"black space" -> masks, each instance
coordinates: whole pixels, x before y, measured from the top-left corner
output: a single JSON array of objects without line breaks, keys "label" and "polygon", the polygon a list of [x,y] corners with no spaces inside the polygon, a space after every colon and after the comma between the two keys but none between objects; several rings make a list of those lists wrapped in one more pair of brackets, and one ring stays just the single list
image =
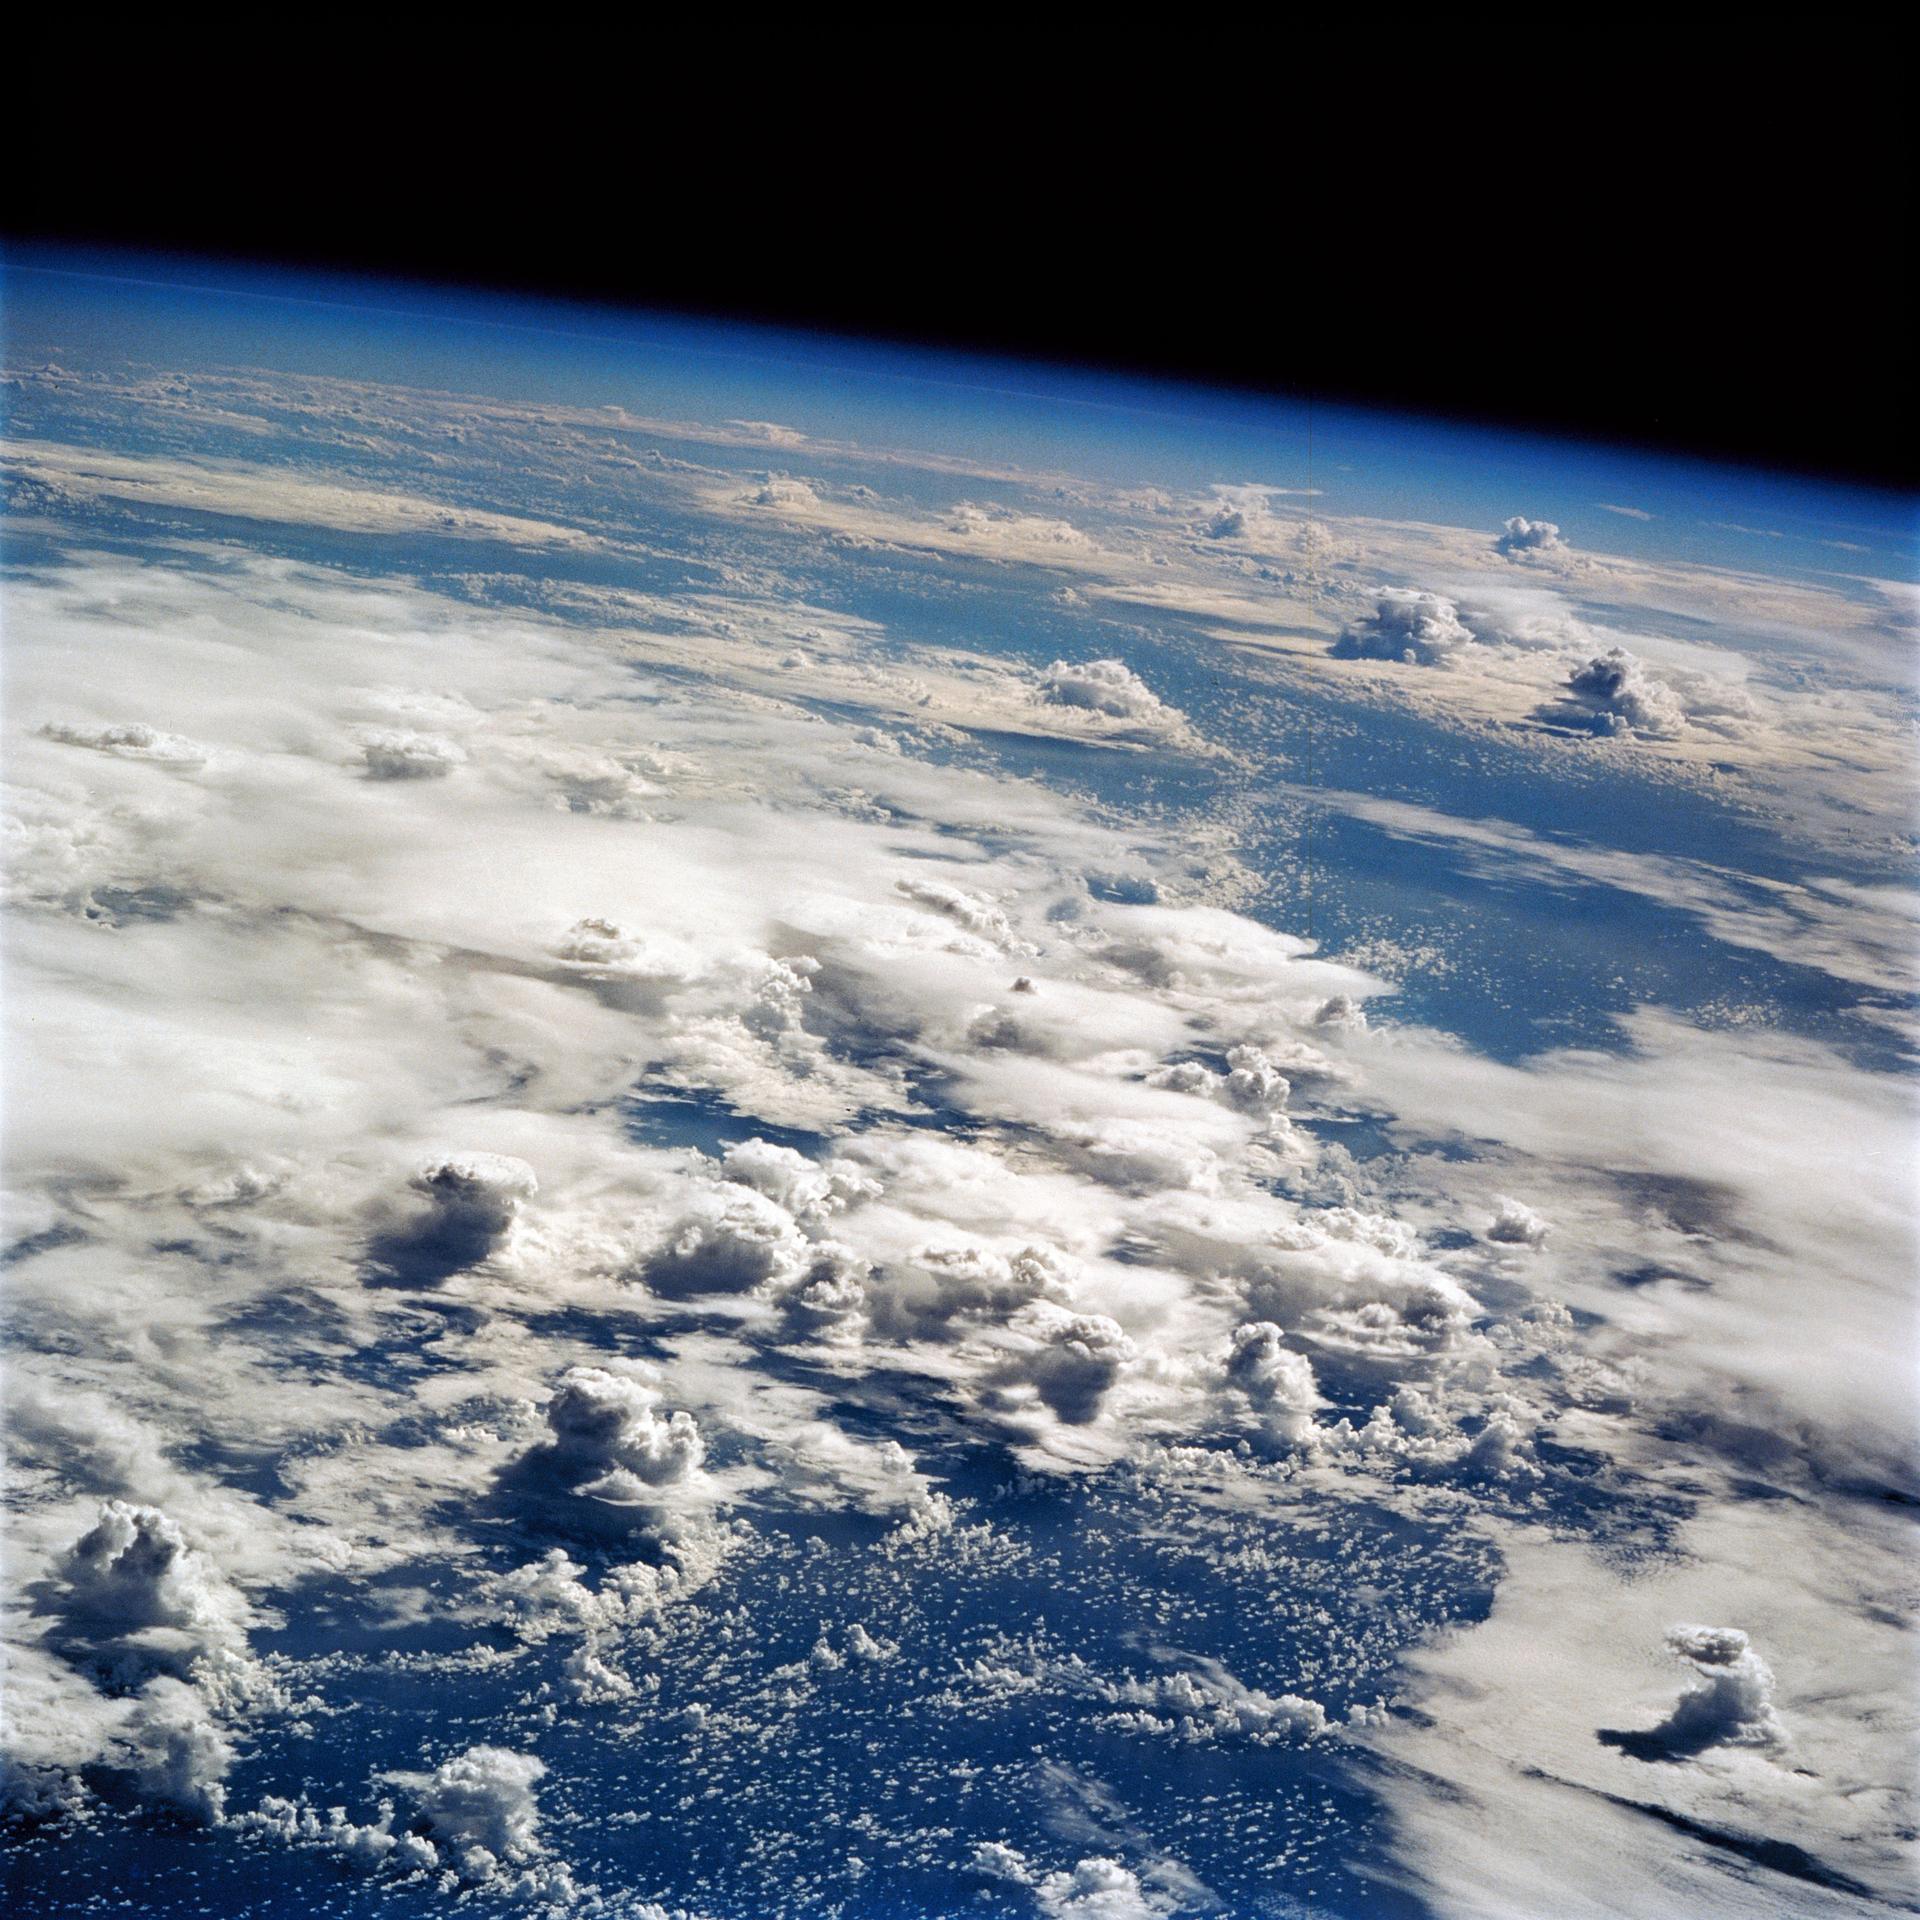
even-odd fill
[{"label": "black space", "polygon": [[24,103],[0,221],[8,235],[520,290],[1123,368],[1597,438],[1900,487],[1914,487],[1913,120],[1894,49],[1829,27],[1678,29],[1672,23],[1509,16],[1492,29],[1405,28],[1386,15],[1361,19],[1340,48],[1263,46],[1225,17],[1193,23],[1198,42],[1109,47],[1097,69],[1008,42],[955,55],[909,44],[900,16],[885,45],[770,44],[743,18],[693,57],[562,35],[490,52],[486,75],[382,44],[190,57],[161,37],[102,77],[83,64]]}]

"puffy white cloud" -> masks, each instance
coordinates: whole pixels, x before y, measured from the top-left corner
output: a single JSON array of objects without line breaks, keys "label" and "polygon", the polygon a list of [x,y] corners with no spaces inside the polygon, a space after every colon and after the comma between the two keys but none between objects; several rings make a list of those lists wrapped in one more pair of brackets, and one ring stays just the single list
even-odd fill
[{"label": "puffy white cloud", "polygon": [[747,496],[749,503],[761,507],[792,510],[801,510],[819,507],[819,495],[806,481],[786,475],[767,473],[759,486]]},{"label": "puffy white cloud", "polygon": [[731,1541],[723,1528],[694,1526],[657,1541],[658,1558],[604,1567],[596,1579],[561,1547],[489,1581],[483,1593],[487,1606],[520,1639],[534,1645],[559,1637],[577,1637],[590,1646],[655,1622],[666,1609],[697,1594],[722,1567]]},{"label": "puffy white cloud", "polygon": [[1108,1724],[1193,1744],[1236,1742],[1262,1746],[1318,1738],[1330,1725],[1323,1706],[1296,1693],[1277,1696],[1247,1686],[1214,1662],[1197,1667],[1110,1683],[1099,1689],[1117,1710],[1104,1718]]},{"label": "puffy white cloud", "polygon": [[1069,522],[1057,518],[1000,511],[990,512],[964,502],[950,519],[950,530],[986,544],[1016,550],[1022,549],[1087,551],[1094,545],[1087,535]]},{"label": "puffy white cloud", "polygon": [[1159,723],[1172,712],[1123,661],[1111,657],[1079,662],[1056,659],[1040,676],[1040,697],[1048,703],[1097,712],[1128,721]]},{"label": "puffy white cloud", "polygon": [[1104,1856],[1082,1858],[1072,1869],[1052,1871],[1032,1884],[1037,1909],[1048,1920],[1159,1920],[1170,1911],[1170,1903],[1144,1889],[1138,1876],[1120,1861]]},{"label": "puffy white cloud", "polygon": [[1661,738],[1675,737],[1686,725],[1686,711],[1672,686],[1652,674],[1643,663],[1623,648],[1615,647],[1572,670],[1566,683],[1572,704],[1588,714],[1597,730],[1639,733]]},{"label": "puffy white cloud", "polygon": [[1641,1759],[1683,1759],[1720,1747],[1775,1749],[1785,1744],[1785,1733],[1774,1707],[1775,1676],[1741,1629],[1680,1624],[1667,1634],[1668,1650],[1694,1667],[1700,1677],[1685,1689],[1664,1722],[1643,1733],[1604,1732],[1602,1738]]},{"label": "puffy white cloud", "polygon": [[1755,702],[1738,680],[1674,665],[1657,672],[1645,660],[1617,644],[1571,668],[1560,701],[1542,709],[1541,717],[1554,723],[1606,734],[1620,734],[1665,741],[1680,740],[1693,730],[1736,740],[1750,733],[1760,717]]},{"label": "puffy white cloud", "polygon": [[1537,1248],[1543,1245],[1550,1231],[1548,1224],[1536,1211],[1511,1198],[1502,1196],[1498,1199],[1496,1213],[1485,1229],[1485,1237],[1491,1242]]},{"label": "puffy white cloud", "polygon": [[466,762],[466,753],[457,743],[442,736],[407,729],[379,728],[363,731],[360,744],[368,779],[392,781],[444,778]]},{"label": "puffy white cloud", "polygon": [[342,1856],[351,1865],[365,1873],[389,1865],[404,1873],[438,1866],[438,1850],[421,1834],[393,1832],[395,1810],[391,1800],[382,1800],[376,1820],[362,1824],[350,1820],[344,1807],[329,1807],[324,1817],[307,1802],[269,1794],[254,1808],[232,1817],[232,1826],[288,1846],[313,1848]]},{"label": "puffy white cloud", "polygon": [[1070,1426],[1088,1425],[1100,1418],[1105,1398],[1138,1355],[1134,1342],[1111,1316],[1068,1312],[1045,1301],[1023,1311],[1013,1325],[1032,1342],[1000,1364],[992,1379],[1002,1404],[1013,1410],[1022,1406],[1021,1388],[1029,1391],[1063,1423]]},{"label": "puffy white cloud", "polygon": [[1224,1369],[1226,1387],[1242,1398],[1264,1432],[1275,1440],[1291,1445],[1302,1445],[1314,1436],[1316,1411],[1323,1403],[1309,1359],[1285,1347],[1282,1329],[1271,1321],[1244,1323],[1235,1329]]},{"label": "puffy white cloud", "polygon": [[1336,650],[1346,656],[1392,660],[1427,666],[1444,665],[1475,643],[1475,634],[1466,626],[1454,601],[1436,593],[1388,587],[1379,593],[1373,611],[1349,624]]},{"label": "puffy white cloud", "polygon": [[778,1293],[777,1302],[783,1325],[793,1339],[843,1347],[858,1346],[872,1322],[874,1305],[870,1285],[871,1264],[842,1243],[824,1241],[814,1244],[804,1268]]},{"label": "puffy white cloud", "polygon": [[982,1241],[955,1238],[918,1248],[907,1258],[890,1264],[883,1283],[868,1288],[875,1316],[886,1329],[922,1335],[937,1334],[956,1321],[982,1321],[1001,1325],[1035,1302],[1067,1303],[1073,1294],[1074,1267],[1058,1250],[1034,1243],[1007,1252]]},{"label": "puffy white cloud", "polygon": [[202,766],[211,756],[211,749],[191,739],[138,722],[114,723],[47,723],[39,729],[41,736],[54,742],[126,758],[185,768]]},{"label": "puffy white cloud", "polygon": [[1266,1049],[1250,1042],[1229,1049],[1227,1056],[1228,1071],[1219,1074],[1198,1061],[1176,1062],[1147,1074],[1148,1085],[1207,1098],[1245,1114],[1269,1120],[1283,1112],[1291,1097],[1291,1083],[1278,1069]]},{"label": "puffy white cloud", "polygon": [[552,1439],[546,1458],[556,1476],[574,1493],[619,1504],[641,1502],[696,1473],[705,1458],[704,1444],[693,1417],[684,1411],[661,1414],[659,1391],[641,1378],[578,1365],[565,1371],[544,1411]]},{"label": "puffy white cloud", "polygon": [[1502,531],[1494,543],[1497,551],[1510,557],[1531,554],[1564,551],[1558,524],[1540,520],[1531,520],[1523,516],[1514,516],[1504,522]]},{"label": "puffy white cloud", "polygon": [[101,1505],[97,1521],[58,1562],[61,1612],[69,1624],[96,1638],[117,1638],[155,1628],[177,1631],[195,1651],[238,1643],[243,1637],[244,1602],[209,1559],[190,1545],[182,1529],[159,1509],[112,1498]]},{"label": "puffy white cloud", "polygon": [[118,1751],[111,1757],[123,1764],[141,1798],[171,1807],[213,1825],[225,1816],[226,1778],[236,1758],[231,1741],[213,1719],[200,1693],[179,1680],[162,1676],[151,1681],[134,1703]]},{"label": "puffy white cloud", "polygon": [[446,1760],[430,1774],[396,1773],[388,1777],[413,1793],[431,1839],[465,1880],[489,1883],[508,1869],[535,1861],[543,1850],[539,1835],[540,1817],[534,1788],[547,1772],[544,1763],[534,1756],[488,1745],[476,1745]]},{"label": "puffy white cloud", "polygon": [[819,1226],[849,1207],[879,1197],[882,1185],[844,1155],[819,1162],[795,1150],[756,1137],[727,1146],[722,1156],[721,1175],[726,1180],[755,1190],[802,1222]]},{"label": "puffy white cloud", "polygon": [[790,1212],[753,1186],[730,1183],[697,1194],[690,1206],[642,1262],[637,1272],[651,1292],[664,1298],[680,1299],[710,1294],[742,1294],[790,1283],[807,1270],[811,1250]]}]

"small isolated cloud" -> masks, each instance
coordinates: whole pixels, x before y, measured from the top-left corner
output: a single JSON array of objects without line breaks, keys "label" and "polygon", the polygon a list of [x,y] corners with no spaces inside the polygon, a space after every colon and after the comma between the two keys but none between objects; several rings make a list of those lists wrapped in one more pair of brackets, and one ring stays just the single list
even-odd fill
[{"label": "small isolated cloud", "polygon": [[442,736],[405,729],[371,729],[359,736],[368,779],[390,781],[444,778],[465,762],[467,755],[456,743]]},{"label": "small isolated cloud", "polygon": [[749,504],[767,508],[802,509],[819,506],[819,498],[812,487],[804,481],[770,473],[763,477],[761,484],[747,496]]},{"label": "small isolated cloud", "polygon": [[1629,505],[1610,503],[1596,503],[1601,510],[1620,516],[1642,521],[1649,521],[1657,517],[1647,510]]},{"label": "small isolated cloud", "polygon": [[1510,557],[1561,551],[1565,550],[1558,525],[1544,520],[1532,520],[1522,516],[1514,516],[1504,522],[1503,530],[1494,542],[1495,550]]},{"label": "small isolated cloud", "polygon": [[1153,722],[1165,718],[1170,710],[1126,664],[1115,657],[1075,663],[1057,659],[1041,674],[1040,697],[1049,704],[1097,712],[1121,719]]},{"label": "small isolated cloud", "polygon": [[1598,1738],[1635,1758],[1650,1761],[1681,1761],[1717,1748],[1777,1749],[1786,1739],[1773,1705],[1775,1678],[1770,1666],[1754,1651],[1746,1632],[1731,1628],[1681,1624],[1667,1634],[1668,1650],[1693,1666],[1700,1677],[1686,1688],[1665,1720],[1654,1728],[1639,1732],[1602,1730]]},{"label": "small isolated cloud", "polygon": [[1340,657],[1382,659],[1426,666],[1445,665],[1475,642],[1476,636],[1462,619],[1454,601],[1435,593],[1399,588],[1381,590],[1372,612],[1350,624],[1333,651]]},{"label": "small isolated cloud", "polygon": [[161,731],[143,723],[97,724],[48,723],[39,728],[40,736],[54,742],[129,759],[142,760],[170,766],[191,767],[202,765],[211,757],[211,749],[182,735]]},{"label": "small isolated cloud", "polygon": [[1543,1244],[1549,1233],[1548,1224],[1541,1216],[1525,1205],[1510,1198],[1502,1197],[1498,1200],[1496,1215],[1485,1230],[1485,1237],[1492,1242],[1537,1248]]}]

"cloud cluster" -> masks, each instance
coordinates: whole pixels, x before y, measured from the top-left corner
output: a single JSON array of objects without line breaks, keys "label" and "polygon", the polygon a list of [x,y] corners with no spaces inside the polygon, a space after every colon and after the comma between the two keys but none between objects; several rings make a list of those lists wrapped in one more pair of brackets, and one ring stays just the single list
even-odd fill
[{"label": "cloud cluster", "polygon": [[[349,1596],[474,1634],[515,1727],[606,1708],[645,1740],[652,1657],[679,1636],[733,1694],[710,1718],[741,1750],[794,1709],[749,1662],[759,1596],[883,1561],[895,1583],[938,1561],[993,1600],[1020,1529],[939,1489],[990,1449],[1118,1540],[1180,1480],[1202,1512],[1337,1541],[1356,1502],[1408,1525],[1536,1526],[1568,1481],[1556,1421],[1593,1457],[1568,1525],[1651,1489],[1661,1516],[1683,1512],[1717,1435],[1743,1430],[1788,1480],[1816,1417],[1730,1391],[1716,1301],[1775,1256],[1896,1273],[1899,1234],[1862,1150],[1847,1221],[1781,1216],[1713,1140],[1649,1134],[1647,1087],[1609,1053],[1510,1068],[1365,1011],[1381,984],[1221,903],[1253,896],[1216,817],[1108,818],[993,767],[960,727],[1014,724],[1122,752],[1185,724],[1122,661],[954,662],[797,616],[771,555],[829,504],[801,481],[746,514],[732,469],[711,592],[566,601],[566,618],[509,619],[484,601],[539,585],[469,580],[461,605],[288,562],[92,562],[9,601],[37,717],[82,647],[125,668],[129,707],[208,734],[197,760],[156,729],[53,727],[17,741],[27,887],[17,940],[24,1235],[10,1276],[36,1376],[123,1400],[129,1419],[25,1427],[25,1558],[48,1598],[28,1626],[34,1724],[82,1723],[57,1765],[117,1764],[144,1795],[220,1819],[246,1719],[248,1603],[303,1606],[316,1570]],[[1367,568],[1328,592],[1359,650],[1456,668],[1397,688],[1422,702],[1479,675],[1523,718],[1563,667],[1583,725],[1710,730],[1711,698],[1663,653],[1619,670],[1463,533],[1442,570],[1401,569],[1363,528]],[[269,1803],[260,1831],[502,1890],[543,1871],[532,1755],[486,1747],[413,1777],[414,1832]],[[1323,1708],[1180,1655],[1167,1671],[1087,1681],[1081,1696],[1138,1735],[1262,1747],[1324,1732]],[[1859,1078],[1798,1058],[1762,1087],[1656,1033],[1644,1051],[1691,1110],[1781,1115],[1773,1189],[1861,1109]],[[1700,1678],[1652,1735],[1669,1753],[1769,1746],[1773,1679],[1741,1635],[1691,1628],[1676,1647]],[[1597,1193],[1612,1167],[1698,1202],[1683,1252],[1704,1262],[1739,1208],[1763,1223],[1702,1289],[1637,1283],[1652,1199]],[[1166,1912],[1143,1858],[1102,1833],[1057,1873],[1001,1859],[1045,1912]],[[874,1688],[925,1661],[910,1587],[898,1619],[858,1603],[799,1664]],[[1276,586],[1228,500],[1202,551],[1190,502],[1161,507],[1161,558]],[[1093,555],[1037,517],[960,514],[982,555]],[[1666,1344],[1657,1425],[1581,1383]],[[661,1619],[736,1551],[756,1573],[703,1620]],[[1479,567],[1505,575],[1507,595],[1366,588],[1383,576],[1452,582]],[[780,1563],[782,1531],[803,1514],[821,1540],[803,1577]],[[1804,1355],[1749,1289],[1752,1343]],[[271,1509],[239,1502],[240,1469],[275,1461]],[[1514,522],[1509,558],[1556,551],[1547,523]],[[1552,1237],[1494,1183],[1554,1196]]]}]

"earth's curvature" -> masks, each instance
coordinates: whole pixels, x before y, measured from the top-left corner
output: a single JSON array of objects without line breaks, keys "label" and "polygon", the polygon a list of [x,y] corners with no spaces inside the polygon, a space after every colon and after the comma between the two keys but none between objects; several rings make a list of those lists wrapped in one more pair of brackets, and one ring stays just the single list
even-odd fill
[{"label": "earth's curvature", "polygon": [[782,1916],[1807,1916],[1914,1910],[1914,503],[1610,451],[1083,376],[375,289],[356,307],[266,282],[220,291],[11,271],[5,400],[7,1910],[12,1914]]}]

